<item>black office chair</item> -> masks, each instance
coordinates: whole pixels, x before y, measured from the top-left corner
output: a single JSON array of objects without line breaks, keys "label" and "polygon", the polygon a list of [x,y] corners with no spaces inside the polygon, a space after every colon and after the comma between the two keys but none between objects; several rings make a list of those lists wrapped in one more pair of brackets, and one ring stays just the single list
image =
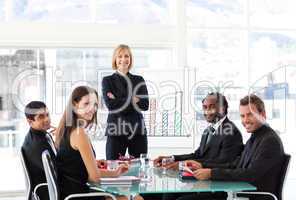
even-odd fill
[{"label": "black office chair", "polygon": [[288,154],[284,154],[283,162],[281,168],[281,174],[280,172],[279,178],[276,195],[278,198],[278,200],[282,200],[283,199],[282,196],[283,186],[284,186],[287,175],[288,170],[291,157],[292,156]]},{"label": "black office chair", "polygon": [[[42,154],[42,160],[45,172],[46,178],[48,184],[49,198],[51,200],[60,200],[60,193],[58,184],[57,179],[57,174],[56,169],[53,163],[50,155],[47,149]],[[68,200],[74,198],[82,197],[87,197],[104,196],[111,197],[111,199],[116,200],[116,197],[113,195],[108,193],[100,192],[93,192],[91,193],[82,193],[72,194],[66,197],[65,200]]]},{"label": "black office chair", "polygon": [[26,200],[39,200],[39,198],[37,194],[37,192],[40,187],[47,186],[47,183],[41,183],[37,185],[36,185],[34,189],[32,189],[32,183],[30,174],[27,165],[28,167],[27,159],[23,148],[21,148],[20,155],[21,161],[23,168],[23,169],[25,176],[26,194]]},{"label": "black office chair", "polygon": [[288,154],[284,154],[283,160],[282,163],[281,168],[278,179],[278,184],[276,193],[274,194],[267,192],[239,192],[235,194],[250,194],[263,195],[267,195],[272,197],[276,200],[281,200],[283,199],[282,196],[283,187],[286,179],[287,173],[288,170],[291,157],[292,156]]}]

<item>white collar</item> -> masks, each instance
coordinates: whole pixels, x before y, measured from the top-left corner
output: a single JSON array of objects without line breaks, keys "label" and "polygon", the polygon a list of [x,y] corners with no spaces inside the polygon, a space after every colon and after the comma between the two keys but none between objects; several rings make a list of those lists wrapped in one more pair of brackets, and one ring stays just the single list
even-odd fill
[{"label": "white collar", "polygon": [[225,115],[224,117],[214,124],[211,124],[211,125],[215,130],[215,132],[218,128],[223,122],[226,118],[228,116]]}]

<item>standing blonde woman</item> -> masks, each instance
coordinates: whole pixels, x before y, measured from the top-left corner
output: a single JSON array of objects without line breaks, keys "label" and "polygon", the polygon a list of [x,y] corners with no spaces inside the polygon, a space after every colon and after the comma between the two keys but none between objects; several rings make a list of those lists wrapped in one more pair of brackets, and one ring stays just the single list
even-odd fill
[{"label": "standing blonde woman", "polygon": [[102,83],[102,92],[105,103],[109,111],[107,122],[107,126],[105,134],[107,136],[106,151],[106,155],[107,159],[115,160],[121,155],[125,155],[127,149],[130,156],[139,157],[141,153],[147,153],[147,133],[143,117],[141,111],[148,110],[149,104],[148,91],[143,77],[132,74],[129,72],[133,64],[133,58],[131,50],[129,46],[121,44],[114,51],[112,61],[112,67],[115,71],[112,75],[104,77]]}]

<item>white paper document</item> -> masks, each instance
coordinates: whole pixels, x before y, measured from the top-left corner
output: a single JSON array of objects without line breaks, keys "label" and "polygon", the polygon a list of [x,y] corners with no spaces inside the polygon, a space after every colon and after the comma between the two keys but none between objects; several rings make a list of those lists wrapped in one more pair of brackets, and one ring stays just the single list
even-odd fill
[{"label": "white paper document", "polygon": [[120,184],[121,186],[121,184],[125,185],[128,184],[132,184],[136,182],[139,182],[140,180],[140,178],[135,176],[119,176],[121,177],[111,178],[101,178],[100,180],[100,184],[107,185],[107,184],[110,185],[116,185]]}]

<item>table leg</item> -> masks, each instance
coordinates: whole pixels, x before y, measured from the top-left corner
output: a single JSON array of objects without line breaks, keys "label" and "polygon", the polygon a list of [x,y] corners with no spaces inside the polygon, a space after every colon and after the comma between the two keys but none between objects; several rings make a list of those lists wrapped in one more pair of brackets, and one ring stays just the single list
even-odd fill
[{"label": "table leg", "polygon": [[235,200],[235,195],[236,197],[235,193],[230,191],[231,192],[227,192],[227,200]]}]

